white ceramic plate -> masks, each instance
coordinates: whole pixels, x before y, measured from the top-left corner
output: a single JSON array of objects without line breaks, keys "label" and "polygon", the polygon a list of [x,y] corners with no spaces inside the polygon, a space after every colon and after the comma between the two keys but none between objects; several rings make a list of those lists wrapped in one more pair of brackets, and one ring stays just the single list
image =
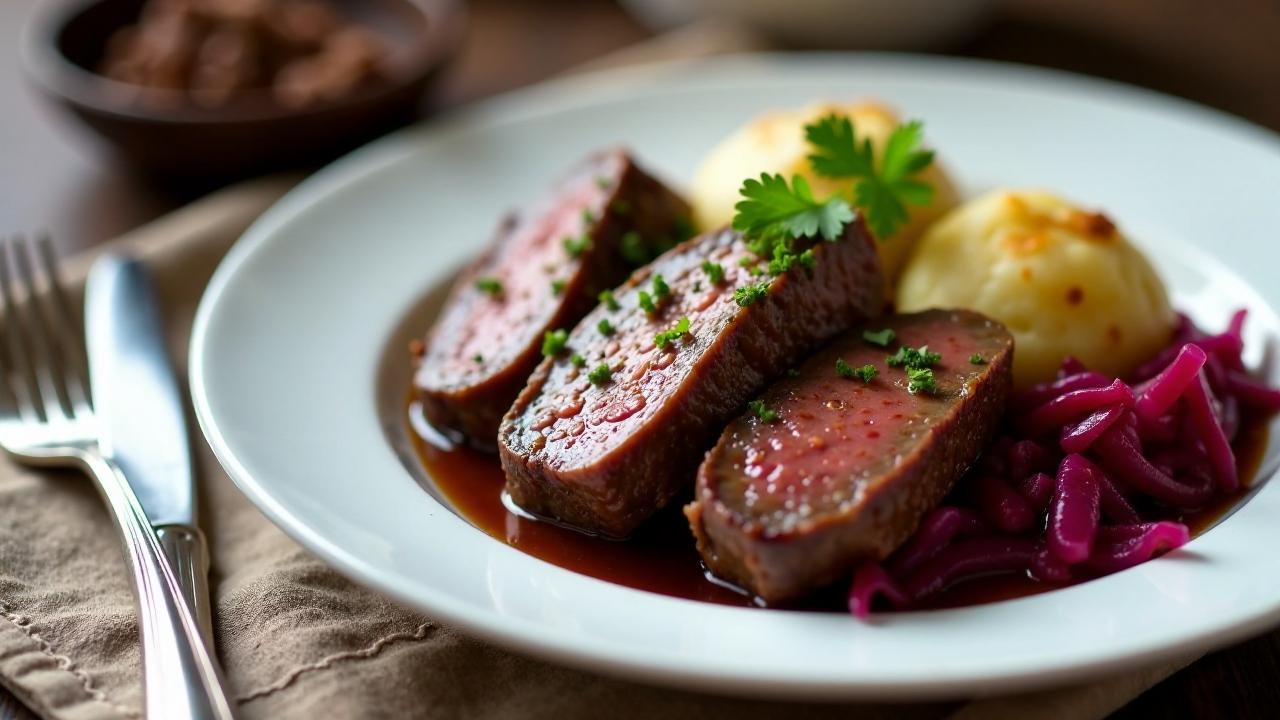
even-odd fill
[{"label": "white ceramic plate", "polygon": [[[1181,551],[1128,571],[1065,590],[966,609],[888,615],[868,624],[837,614],[770,611],[702,604],[624,588],[552,566],[489,538],[437,502],[400,456],[400,411],[409,376],[405,340],[426,328],[439,290],[489,236],[501,210],[541,190],[563,167],[597,146],[625,142],[650,166],[676,181],[689,178],[696,160],[723,135],[761,110],[824,98],[879,97],[926,121],[931,142],[968,192],[999,184],[1045,186],[1109,211],[1152,254],[1181,306],[1210,327],[1222,326],[1234,306],[1250,307],[1249,360],[1257,366],[1280,325],[1269,306],[1280,306],[1275,274],[1280,257],[1280,144],[1274,136],[1227,116],[1148,92],[1057,73],[971,62],[886,56],[754,56],[696,64],[659,65],[556,83],[486,102],[449,119],[402,132],[355,153],[301,185],[254,225],[221,265],[199,309],[193,340],[191,380],[198,416],[212,446],[241,489],[284,530],[349,576],[490,641],[575,666],[654,682],[735,693],[799,697],[921,697],[994,692],[1077,680],[1228,642],[1270,627],[1280,614],[1280,483],[1267,484],[1242,508]],[[1277,452],[1273,445],[1265,465],[1270,475]]]}]

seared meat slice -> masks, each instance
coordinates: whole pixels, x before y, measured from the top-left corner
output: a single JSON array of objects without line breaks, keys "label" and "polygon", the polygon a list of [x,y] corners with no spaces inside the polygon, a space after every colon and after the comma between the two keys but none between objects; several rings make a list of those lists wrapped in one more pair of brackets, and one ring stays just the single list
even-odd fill
[{"label": "seared meat slice", "polygon": [[[923,515],[936,506],[996,433],[1011,386],[1012,337],[1002,325],[974,312],[936,310],[878,319],[843,336],[804,362],[795,376],[782,379],[759,396],[762,407],[778,415],[769,423],[751,411],[732,421],[699,469],[694,502],[685,509],[705,563],[713,572],[772,603],[795,599],[846,576],[858,562],[883,559],[914,532]],[[920,387],[912,394],[906,368],[885,362],[901,346],[940,354],[931,368],[936,392]],[[893,329],[896,339],[886,348],[864,339],[863,330]],[[869,382],[853,374],[868,364],[877,372]]]},{"label": "seared meat slice", "polygon": [[429,422],[480,448],[494,450],[499,422],[538,363],[543,334],[548,329],[572,325],[597,303],[597,293],[623,281],[631,270],[687,234],[688,207],[680,197],[641,170],[624,151],[595,154],[573,169],[545,198],[504,220],[487,252],[458,277],[417,361],[414,385]]},{"label": "seared meat slice", "polygon": [[[511,497],[526,510],[593,532],[620,537],[630,533],[679,492],[691,489],[697,464],[728,421],[774,377],[832,337],[881,309],[883,281],[872,239],[860,220],[850,223],[837,241],[812,243],[812,262],[799,263],[781,275],[770,276],[739,235],[727,229],[697,237],[663,255],[616,291],[617,309],[602,305],[586,316],[569,335],[564,353],[541,364],[505,418],[499,435],[500,453]],[[646,298],[653,303],[651,313],[642,308]],[[680,332],[682,318],[688,318],[687,331]],[[803,242],[795,248],[798,253],[811,245]],[[582,356],[581,367],[573,362],[574,354]],[[666,343],[657,334],[668,330]]]}]

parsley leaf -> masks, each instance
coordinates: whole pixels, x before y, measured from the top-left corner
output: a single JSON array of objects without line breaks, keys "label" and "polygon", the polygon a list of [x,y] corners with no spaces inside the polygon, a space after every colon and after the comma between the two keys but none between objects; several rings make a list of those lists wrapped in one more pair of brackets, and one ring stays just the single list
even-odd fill
[{"label": "parsley leaf", "polygon": [[769,175],[765,173],[757,180],[750,178],[744,181],[739,193],[745,198],[735,205],[736,213],[733,219],[733,228],[740,231],[749,239],[771,239],[791,237],[814,237],[821,235],[825,240],[834,241],[840,237],[845,225],[853,219],[854,215],[847,202],[836,195],[820,203],[815,199],[807,181],[800,175],[793,176],[790,187],[782,174]]},{"label": "parsley leaf", "polygon": [[478,364],[482,364],[484,361],[483,355],[477,352],[472,358],[473,361]]},{"label": "parsley leaf", "polygon": [[642,266],[650,261],[650,254],[642,237],[636,231],[629,231],[622,236],[619,247],[619,251],[625,261],[634,266]]},{"label": "parsley leaf", "polygon": [[503,285],[499,279],[491,277],[482,277],[475,280],[474,285],[477,289],[495,298],[501,296],[503,292]]},{"label": "parsley leaf", "polygon": [[885,328],[877,331],[864,330],[862,334],[862,338],[869,343],[883,347],[887,347],[896,338],[896,334],[892,328]]},{"label": "parsley leaf", "polygon": [[689,332],[690,326],[690,322],[688,316],[682,316],[678,322],[671,329],[657,333],[654,337],[654,344],[658,349],[665,350],[670,343],[682,337]]},{"label": "parsley leaf", "polygon": [[575,353],[571,356],[570,360],[573,365],[580,368],[586,366],[586,360],[581,354]]},{"label": "parsley leaf", "polygon": [[718,284],[722,282],[724,277],[724,270],[723,266],[708,260],[701,263],[701,268],[713,284]]},{"label": "parsley leaf", "polygon": [[603,318],[597,325],[597,329],[603,336],[610,336],[615,332],[615,328],[611,322],[606,318]]},{"label": "parsley leaf", "polygon": [[851,119],[846,115],[831,114],[805,127],[805,135],[812,151],[808,158],[815,173],[828,178],[854,178],[853,204],[862,210],[873,233],[881,240],[887,239],[910,219],[906,205],[927,205],[933,198],[934,188],[926,182],[912,178],[933,163],[933,152],[919,148],[923,141],[923,125],[917,120],[896,127],[887,141],[878,168],[869,138],[857,139]]},{"label": "parsley leaf", "polygon": [[631,208],[630,204],[627,200],[620,198],[614,200],[610,206],[610,209],[617,214],[621,215],[625,215],[629,213]]},{"label": "parsley leaf", "polygon": [[926,345],[916,349],[901,345],[895,355],[886,358],[886,363],[892,367],[904,366],[908,368],[926,368],[935,365],[941,358],[941,354],[929,351],[928,346]]},{"label": "parsley leaf", "polygon": [[660,273],[653,276],[652,283],[653,295],[657,298],[663,298],[670,295],[670,288],[663,277]]},{"label": "parsley leaf", "polygon": [[915,394],[922,392],[929,394],[937,394],[939,391],[932,369],[921,367],[908,367],[906,370],[908,381],[908,392]]},{"label": "parsley leaf", "polygon": [[606,363],[602,363],[588,373],[588,379],[592,384],[602,385],[610,381],[612,374],[610,367]]},{"label": "parsley leaf", "polygon": [[651,295],[646,291],[639,291],[638,304],[646,313],[651,314],[655,313],[657,309],[656,305]]},{"label": "parsley leaf", "polygon": [[598,294],[598,299],[601,304],[605,305],[608,310],[612,311],[616,311],[620,309],[620,305],[615,298],[611,290],[603,290]]},{"label": "parsley leaf", "polygon": [[753,400],[748,403],[748,409],[753,413],[762,421],[766,423],[772,423],[778,420],[779,416],[778,412],[767,407],[763,401],[759,400]]},{"label": "parsley leaf", "polygon": [[612,181],[608,177],[600,176],[596,176],[595,179],[595,183],[597,187],[603,190],[608,190],[612,185]]},{"label": "parsley leaf", "polygon": [[550,284],[554,296],[558,296],[562,294],[566,285],[566,281],[562,279],[553,279]]},{"label": "parsley leaf", "polygon": [[837,373],[841,378],[852,379],[856,378],[861,380],[865,383],[869,383],[877,376],[878,372],[877,368],[869,363],[858,368],[854,368],[847,363],[843,358],[837,358],[835,365]]},{"label": "parsley leaf", "polygon": [[986,363],[985,358],[981,355],[976,353],[969,356],[969,363],[976,365],[982,365]]},{"label": "parsley leaf", "polygon": [[591,226],[597,219],[593,211],[589,208],[583,208],[581,215],[584,225]]},{"label": "parsley leaf", "polygon": [[737,288],[734,293],[734,302],[741,307],[747,307],[767,296],[769,284],[767,280]]},{"label": "parsley leaf", "polygon": [[565,348],[567,343],[568,333],[565,329],[557,329],[545,332],[541,349],[542,355],[546,357],[554,356],[560,354]]},{"label": "parsley leaf", "polygon": [[592,247],[590,236],[584,235],[576,238],[567,235],[562,241],[563,246],[567,254],[572,258],[577,258]]}]

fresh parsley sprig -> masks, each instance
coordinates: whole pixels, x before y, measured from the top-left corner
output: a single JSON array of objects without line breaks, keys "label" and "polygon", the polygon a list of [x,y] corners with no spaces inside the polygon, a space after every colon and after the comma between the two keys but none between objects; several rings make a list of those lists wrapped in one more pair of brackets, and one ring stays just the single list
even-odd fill
[{"label": "fresh parsley sprig", "polygon": [[840,238],[845,225],[855,217],[849,204],[837,195],[823,201],[816,200],[808,183],[801,175],[794,175],[789,185],[782,174],[764,174],[758,179],[746,179],[740,190],[743,199],[737,203],[733,226],[750,240],[755,239],[769,242],[780,239],[820,236],[830,242]]},{"label": "fresh parsley sprig", "polygon": [[878,165],[869,138],[858,138],[854,132],[854,125],[847,115],[832,114],[804,127],[805,138],[813,152],[809,156],[809,164],[819,176],[839,179],[854,178],[854,204],[867,218],[867,223],[877,237],[884,241],[910,220],[906,205],[928,205],[933,199],[933,185],[914,177],[933,163],[933,151],[919,149],[924,141],[924,124],[915,119],[895,128],[884,145],[884,152]]},{"label": "fresh parsley sprig", "polygon": [[858,139],[852,122],[848,116],[833,113],[805,126],[805,135],[812,151],[808,158],[814,172],[821,176],[836,179],[854,179],[853,193],[854,205],[862,211],[871,230],[881,240],[887,239],[909,220],[907,204],[922,206],[932,201],[934,186],[915,177],[933,162],[933,151],[921,149],[923,138],[923,125],[918,120],[899,125],[891,134],[877,165],[869,138]]}]

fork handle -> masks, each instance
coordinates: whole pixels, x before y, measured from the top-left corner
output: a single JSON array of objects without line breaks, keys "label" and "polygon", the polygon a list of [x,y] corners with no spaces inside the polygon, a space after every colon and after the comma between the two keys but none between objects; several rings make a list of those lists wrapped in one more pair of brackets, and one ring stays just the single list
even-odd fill
[{"label": "fork handle", "polygon": [[140,503],[119,468],[111,461],[95,453],[86,453],[81,459],[95,479],[123,539],[139,610],[146,717],[150,719],[171,718],[175,720],[232,720],[233,715],[216,659],[204,641],[198,621],[184,600],[180,583],[168,564],[159,541]]},{"label": "fork handle", "polygon": [[155,530],[162,549],[178,582],[188,606],[194,613],[206,646],[212,650],[216,647],[213,640],[211,620],[211,601],[208,587],[209,557],[206,540],[202,532],[196,527],[178,524],[158,526]]}]

